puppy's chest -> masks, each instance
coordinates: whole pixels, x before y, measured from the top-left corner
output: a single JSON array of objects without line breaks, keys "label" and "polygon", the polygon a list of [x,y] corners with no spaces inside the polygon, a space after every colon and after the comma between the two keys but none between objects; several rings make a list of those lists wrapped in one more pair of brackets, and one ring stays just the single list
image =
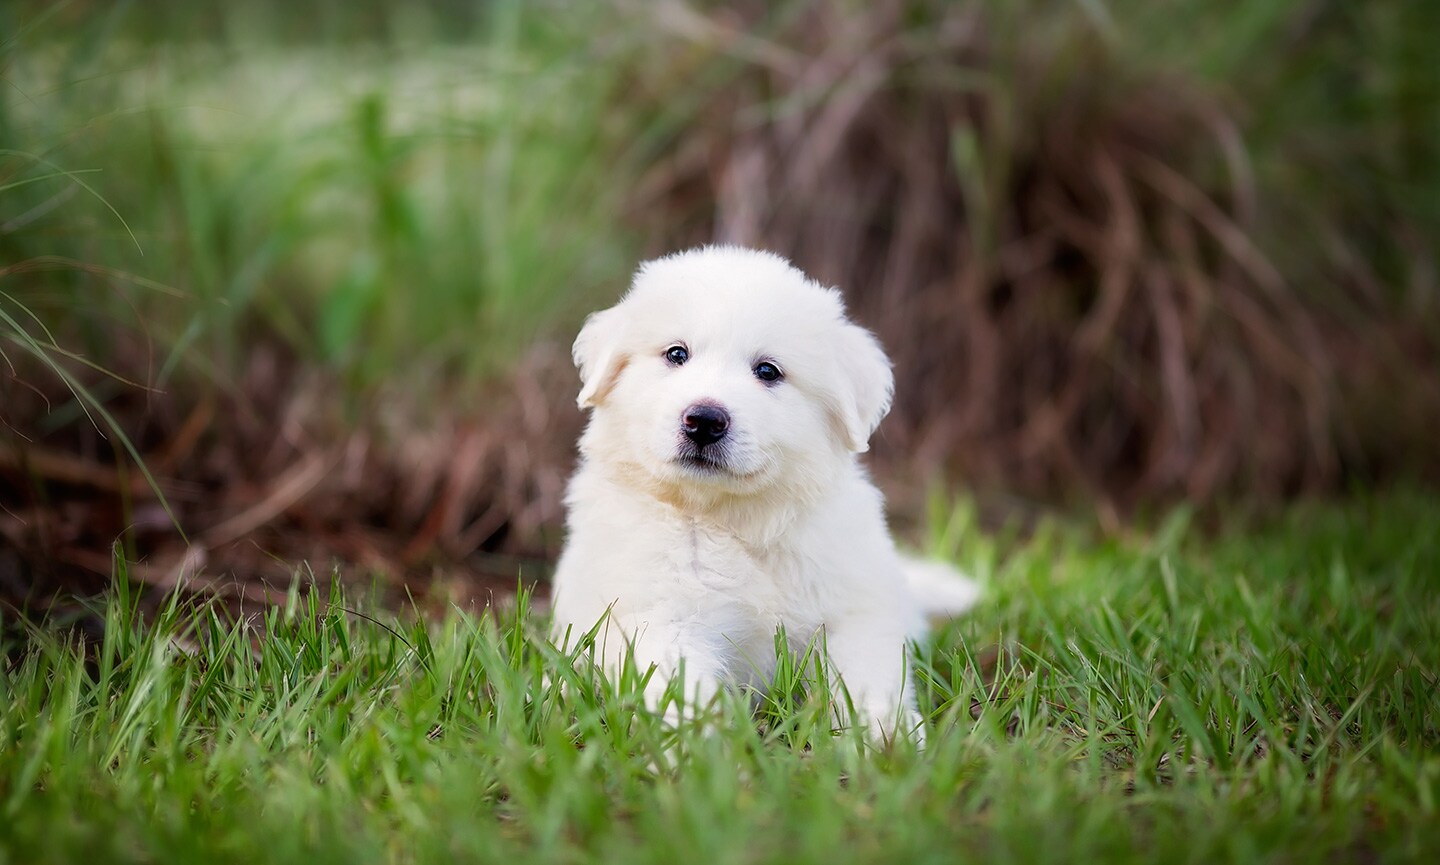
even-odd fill
[{"label": "puppy's chest", "polygon": [[758,550],[729,535],[706,531],[703,527],[691,526],[684,534],[683,540],[672,552],[673,567],[683,582],[691,584],[698,593],[720,604],[745,606],[762,618],[798,625],[813,617],[803,612],[817,607],[819,601],[815,576],[806,570],[805,561],[780,543]]}]

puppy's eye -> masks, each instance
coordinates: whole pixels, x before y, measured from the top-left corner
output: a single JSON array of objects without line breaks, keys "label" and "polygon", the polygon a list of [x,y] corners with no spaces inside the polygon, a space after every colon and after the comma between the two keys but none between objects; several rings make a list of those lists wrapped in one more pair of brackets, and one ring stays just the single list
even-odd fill
[{"label": "puppy's eye", "polygon": [[684,364],[689,358],[689,353],[687,348],[682,345],[675,345],[668,348],[664,354],[665,359],[673,366],[679,366]]},{"label": "puppy's eye", "polygon": [[753,368],[754,375],[763,382],[770,383],[779,381],[783,376],[782,371],[773,363],[766,361],[762,361]]}]

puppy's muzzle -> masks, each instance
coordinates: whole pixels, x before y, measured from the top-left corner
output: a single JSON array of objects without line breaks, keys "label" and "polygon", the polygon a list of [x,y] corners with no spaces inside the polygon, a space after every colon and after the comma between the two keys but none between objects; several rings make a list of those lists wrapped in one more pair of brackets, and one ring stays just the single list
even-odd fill
[{"label": "puppy's muzzle", "polygon": [[682,415],[681,427],[685,437],[700,448],[720,441],[725,437],[730,426],[730,416],[723,408],[715,404],[703,402],[689,406]]}]

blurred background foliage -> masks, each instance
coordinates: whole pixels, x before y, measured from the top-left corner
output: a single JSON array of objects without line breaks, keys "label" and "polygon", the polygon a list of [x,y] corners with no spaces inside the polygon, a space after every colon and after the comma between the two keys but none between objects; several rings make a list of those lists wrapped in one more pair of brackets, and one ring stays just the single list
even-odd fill
[{"label": "blurred background foliage", "polygon": [[378,573],[463,581],[553,555],[578,416],[566,348],[583,314],[616,298],[638,258],[717,239],[772,248],[847,293],[860,319],[878,331],[897,363],[900,398],[876,445],[875,467],[902,512],[916,513],[929,487],[958,483],[1007,500],[1082,503],[1115,520],[1151,502],[1269,500],[1434,475],[1440,464],[1440,316],[1434,240],[1440,236],[1440,4],[1422,2],[1026,0],[739,3],[356,3],[9,2],[0,11],[0,534],[15,551],[0,567],[15,582],[109,569],[108,544],[118,534],[159,583],[206,560],[216,575],[284,575],[282,560],[347,561]]}]

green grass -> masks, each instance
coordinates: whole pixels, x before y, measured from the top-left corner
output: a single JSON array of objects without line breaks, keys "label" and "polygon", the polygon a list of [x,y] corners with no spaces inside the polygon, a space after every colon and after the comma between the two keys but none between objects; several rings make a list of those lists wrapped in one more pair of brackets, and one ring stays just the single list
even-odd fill
[{"label": "green grass", "polygon": [[[427,35],[421,47],[367,39],[286,41],[263,17],[227,14],[223,38],[185,37],[127,3],[78,16],[37,12],[16,17],[14,35],[0,44],[0,310],[22,306],[59,331],[67,346],[115,369],[144,369],[147,384],[163,390],[177,371],[230,383],[259,340],[284,344],[315,366],[334,371],[355,394],[400,378],[405,392],[476,380],[508,367],[546,325],[569,327],[621,285],[636,256],[615,223],[623,187],[615,183],[613,101],[623,69],[598,61],[608,46],[587,44],[582,22],[569,27],[509,2],[492,5],[459,44],[446,43],[444,23],[419,24]],[[180,6],[174,12],[207,33],[215,23]]]},{"label": "green grass", "polygon": [[702,728],[669,729],[637,707],[635,682],[597,684],[543,638],[544,617],[519,606],[478,616],[453,611],[437,621],[351,612],[301,592],[252,627],[172,603],[146,624],[123,587],[104,603],[105,640],[90,656],[48,630],[12,642],[0,681],[0,862],[308,861],[1001,862],[1428,861],[1440,847],[1440,501],[1397,492],[1336,506],[1299,506],[1264,528],[1204,537],[1180,516],[1126,542],[1101,542],[1052,524],[1025,539],[976,531],[966,507],[939,511],[929,543],[976,571],[992,589],[976,612],[939,633],[922,651],[920,699],[931,719],[928,748],[863,751],[854,736],[828,734],[827,695],[810,687],[815,665],[795,658],[773,698],[754,713],[736,700],[716,707]]}]

